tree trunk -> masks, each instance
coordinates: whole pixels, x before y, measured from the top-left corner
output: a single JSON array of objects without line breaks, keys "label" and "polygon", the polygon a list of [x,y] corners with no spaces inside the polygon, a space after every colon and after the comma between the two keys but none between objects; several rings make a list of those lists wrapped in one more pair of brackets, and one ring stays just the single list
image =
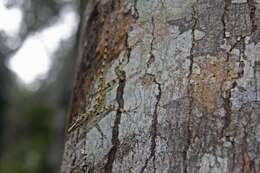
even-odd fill
[{"label": "tree trunk", "polygon": [[84,172],[89,173],[220,173],[260,173],[260,101],[259,97],[260,87],[260,0],[254,0],[138,0],[90,0],[87,5],[82,28],[80,52],[80,58],[71,107],[70,117],[61,172],[68,173]]}]

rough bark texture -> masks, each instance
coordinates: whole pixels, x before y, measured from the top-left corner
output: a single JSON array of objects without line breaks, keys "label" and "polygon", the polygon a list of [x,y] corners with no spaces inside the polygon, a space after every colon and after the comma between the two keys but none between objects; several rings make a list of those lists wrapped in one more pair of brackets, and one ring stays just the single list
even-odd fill
[{"label": "rough bark texture", "polygon": [[[92,108],[98,94],[98,69],[101,68],[101,63],[105,42],[108,42],[108,58],[105,64],[106,83],[114,79],[118,79],[115,85],[109,85],[106,90],[104,107],[112,104],[116,105],[116,109],[107,113],[93,114],[76,129],[67,134],[63,161],[60,172],[67,173],[85,172],[90,173],[221,173],[260,173],[260,23],[260,0],[101,0],[91,0],[86,8],[85,24],[82,28],[82,39],[80,49],[80,59],[73,97],[69,126],[73,124],[79,116]],[[118,68],[123,77],[118,77]]]}]

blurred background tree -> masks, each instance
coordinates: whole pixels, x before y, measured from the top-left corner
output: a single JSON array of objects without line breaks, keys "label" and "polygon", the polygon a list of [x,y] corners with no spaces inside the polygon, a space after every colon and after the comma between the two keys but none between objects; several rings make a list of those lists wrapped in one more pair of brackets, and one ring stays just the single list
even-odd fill
[{"label": "blurred background tree", "polygon": [[[36,33],[41,33],[49,29],[61,20],[61,13],[67,13],[72,12],[78,15],[78,20],[80,22],[81,10],[85,3],[85,0],[55,0],[0,0],[0,4],[4,6],[8,9],[17,8],[22,14],[22,18],[18,32],[14,34],[8,34],[8,31],[0,30],[0,128],[0,173],[25,173],[58,172],[63,148],[64,127],[67,108],[70,100],[70,96],[74,71],[74,67],[77,55],[76,51],[78,35],[78,30],[73,31],[69,36],[59,42],[57,49],[50,53],[51,59],[50,67],[47,73],[37,78],[29,84],[25,84],[10,67],[9,63],[12,58],[23,46],[28,38],[35,36]],[[47,47],[52,44],[44,42]],[[22,61],[27,62],[26,56]],[[77,20],[74,25],[78,26]],[[12,23],[16,21],[8,21]]]}]

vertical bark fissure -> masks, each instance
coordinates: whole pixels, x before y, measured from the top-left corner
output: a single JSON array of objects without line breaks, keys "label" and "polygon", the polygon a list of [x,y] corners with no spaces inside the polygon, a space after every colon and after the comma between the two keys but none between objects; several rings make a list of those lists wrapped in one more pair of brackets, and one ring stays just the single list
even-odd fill
[{"label": "vertical bark fissure", "polygon": [[231,0],[224,0],[224,8],[221,20],[222,21],[223,29],[223,38],[226,39],[227,38],[226,33],[226,18],[229,12],[231,4]]},{"label": "vertical bark fissure", "polygon": [[158,109],[161,98],[162,91],[161,84],[156,80],[155,75],[151,74],[150,75],[154,76],[154,80],[153,82],[157,85],[158,93],[156,96],[156,101],[154,109],[152,122],[151,131],[151,139],[150,154],[148,158],[146,160],[144,165],[141,169],[140,173],[143,173],[145,169],[146,169],[148,164],[151,159],[153,159],[153,163],[154,173],[156,172],[155,161],[156,143],[158,120]]},{"label": "vertical bark fissure", "polygon": [[249,7],[250,13],[251,27],[251,34],[257,30],[256,19],[255,20],[256,7],[255,0],[247,0],[248,5]]},{"label": "vertical bark fissure", "polygon": [[132,13],[133,18],[137,20],[139,17],[139,13],[137,8],[137,4],[138,0],[134,0],[134,3],[132,7],[133,10]]},{"label": "vertical bark fissure", "polygon": [[74,168],[75,170],[75,164],[77,159],[75,154],[72,160],[72,163],[70,167],[71,168],[70,173],[73,173]]},{"label": "vertical bark fissure", "polygon": [[232,149],[231,150],[232,154],[231,165],[232,163],[231,168],[231,172],[234,172],[236,161],[236,152],[235,143],[234,139],[231,140],[230,138],[229,140],[231,143]]},{"label": "vertical bark fissure", "polygon": [[[191,31],[192,41],[190,50],[189,61],[190,59],[189,72],[187,77],[188,79],[188,85],[190,85],[191,77],[193,68],[194,60],[194,51],[196,44],[195,37],[195,33],[196,27],[198,22],[197,13],[195,9],[195,7],[193,7],[193,23]],[[192,93],[187,93],[190,94]],[[189,87],[188,88],[189,90]]]},{"label": "vertical bark fissure", "polygon": [[194,57],[194,50],[196,45],[195,36],[195,32],[198,21],[198,15],[196,10],[194,6],[193,7],[193,22],[191,34],[192,36],[192,43],[190,51],[189,60],[190,60],[189,71],[187,78],[188,78],[188,84],[187,93],[189,97],[189,107],[188,118],[186,128],[187,132],[186,141],[184,148],[182,152],[183,162],[183,173],[188,173],[188,165],[187,161],[188,155],[188,150],[191,144],[191,131],[190,129],[191,117],[193,106],[193,99],[192,92],[193,88],[191,82],[192,75],[193,71]]},{"label": "vertical bark fissure", "polygon": [[255,98],[256,96],[255,100],[259,100],[258,89],[259,85],[258,87],[259,80],[258,82],[260,74],[260,61],[255,61],[254,66],[254,74],[255,88],[255,93],[256,91]]},{"label": "vertical bark fissure", "polygon": [[231,92],[237,85],[236,80],[242,77],[243,77],[244,71],[244,62],[240,58],[245,56],[244,50],[245,48],[245,37],[241,35],[241,39],[240,39],[233,44],[230,49],[226,54],[227,57],[225,62],[228,64],[229,62],[232,51],[236,48],[238,44],[242,43],[242,49],[240,48],[239,67],[242,69],[238,71],[238,73],[237,77],[229,79],[234,81],[231,86],[231,87],[226,90],[223,90],[223,86],[225,82],[226,82],[230,71],[228,65],[224,68],[228,68],[224,70],[226,71],[225,75],[225,79],[222,82],[221,87],[221,91],[222,95],[221,96],[223,100],[224,103],[223,104],[225,112],[224,120],[224,124],[222,129],[221,132],[221,137],[224,137],[224,134],[226,130],[229,126],[231,122],[232,105],[231,98]]},{"label": "vertical bark fissure", "polygon": [[150,44],[149,57],[149,58],[147,62],[147,68],[149,68],[151,64],[155,61],[155,57],[153,53],[154,42],[155,38],[155,28],[154,17],[151,18],[152,30],[152,39]]},{"label": "vertical bark fissure", "polygon": [[154,83],[157,85],[158,93],[156,96],[156,101],[158,102],[156,102],[154,111],[153,116],[153,120],[152,125],[153,129],[152,130],[151,153],[151,157],[153,157],[153,163],[154,169],[154,173],[156,172],[155,162],[155,158],[156,142],[158,121],[158,109],[159,103],[161,99],[162,89],[161,90],[161,85],[156,79],[155,77],[154,79]]},{"label": "vertical bark fissure", "polygon": [[[154,172],[156,172],[155,161],[156,140],[157,134],[158,115],[158,108],[161,97],[161,92],[162,92],[161,88],[161,84],[156,80],[156,76],[153,74],[147,74],[153,77],[153,81],[157,86],[158,91],[159,91],[157,96],[156,94],[156,101],[154,109],[152,122],[151,129],[151,139],[150,154],[148,158],[146,160],[144,165],[141,169],[140,173],[143,173],[147,167],[148,164],[151,159],[153,158],[153,164]],[[147,62],[147,68],[149,68],[151,64],[155,61],[155,55],[153,54],[153,50],[155,38],[155,26],[154,17],[151,18],[152,30],[152,38],[150,43],[149,58]]]},{"label": "vertical bark fissure", "polygon": [[118,108],[116,113],[116,117],[114,123],[112,131],[112,137],[111,141],[113,146],[112,147],[108,153],[107,162],[104,168],[105,173],[112,173],[113,168],[113,164],[115,160],[116,156],[116,153],[120,144],[119,135],[119,127],[121,119],[121,117],[124,107],[124,97],[123,99],[125,85],[126,83],[126,76],[125,71],[123,71],[119,70],[117,76],[118,76],[119,84],[117,90],[116,96],[116,100],[118,104]]},{"label": "vertical bark fissure", "polygon": [[249,152],[248,149],[248,141],[247,143],[248,137],[248,132],[245,130],[248,128],[248,124],[247,124],[242,128],[244,128],[244,132],[242,133],[244,133],[242,141],[242,170],[240,171],[247,173],[256,173],[255,162],[255,161],[251,159],[248,152]]},{"label": "vertical bark fissure", "polygon": [[131,55],[132,47],[129,46],[128,39],[129,36],[127,32],[125,35],[125,43],[126,51],[127,63],[129,63]]},{"label": "vertical bark fissure", "polygon": [[[223,90],[223,86],[226,81],[226,79],[224,79],[222,83],[221,92],[221,97],[223,101],[223,105],[225,112],[225,114],[223,118],[224,119],[224,123],[223,127],[221,131],[221,137],[223,137],[226,135],[224,134],[226,130],[229,126],[231,122],[232,104],[231,99],[230,101],[231,97],[231,91],[234,87],[235,89],[236,83],[233,83],[231,88],[230,88],[225,91]],[[226,77],[228,74],[228,72],[226,72]],[[227,56],[229,56],[228,54]]]},{"label": "vertical bark fissure", "polygon": [[245,52],[246,46],[245,37],[243,37],[241,38],[242,46],[240,50],[239,63],[239,67],[238,78],[241,78],[244,74],[244,69],[245,63],[244,65],[244,60],[246,57]]}]

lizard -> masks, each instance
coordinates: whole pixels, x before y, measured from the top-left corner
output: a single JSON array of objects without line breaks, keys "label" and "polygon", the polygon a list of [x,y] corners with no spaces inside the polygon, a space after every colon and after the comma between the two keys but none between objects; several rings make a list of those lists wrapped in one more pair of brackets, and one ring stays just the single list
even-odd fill
[{"label": "lizard", "polygon": [[[103,51],[101,57],[101,64],[97,74],[98,78],[98,84],[97,91],[91,96],[95,97],[95,102],[93,106],[93,108],[86,112],[78,115],[78,116],[74,123],[67,129],[68,133],[69,133],[79,126],[93,117],[97,116],[101,114],[107,114],[112,111],[117,111],[115,105],[111,105],[105,106],[106,98],[106,91],[113,87],[122,78],[122,74],[120,73],[120,69],[123,64],[122,63],[122,62],[119,63],[118,68],[114,69],[117,77],[116,79],[112,79],[110,82],[106,83],[106,79],[105,72],[107,64],[109,53],[109,40],[110,28],[108,24],[103,34],[103,38],[105,39],[101,40],[104,42]],[[126,113],[131,111],[120,110],[120,111]],[[135,110],[136,108],[132,109]]]},{"label": "lizard", "polygon": [[86,121],[91,117],[93,117],[103,113],[107,113],[115,109],[113,105],[107,106],[108,107],[103,106],[105,105],[106,96],[105,91],[106,89],[111,87],[115,84],[117,80],[114,79],[106,85],[105,75],[105,71],[107,63],[108,53],[108,49],[109,37],[108,39],[109,34],[109,30],[107,29],[105,32],[104,41],[105,39],[104,46],[103,54],[101,57],[101,65],[99,69],[97,74],[98,78],[98,86],[97,91],[95,95],[95,102],[92,109],[89,111],[79,115],[73,124],[69,127],[67,131],[69,133]]}]

